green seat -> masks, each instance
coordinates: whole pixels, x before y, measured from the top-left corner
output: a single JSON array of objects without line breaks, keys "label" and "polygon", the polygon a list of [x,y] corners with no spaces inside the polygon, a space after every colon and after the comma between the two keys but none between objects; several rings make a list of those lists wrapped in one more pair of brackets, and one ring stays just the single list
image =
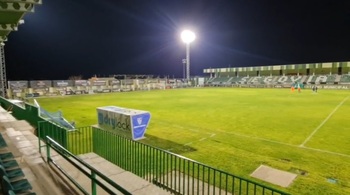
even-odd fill
[{"label": "green seat", "polygon": [[0,159],[4,161],[11,159],[14,159],[14,157],[12,153],[10,152],[6,152],[8,153],[0,153]]},{"label": "green seat", "polygon": [[[16,195],[16,193],[14,191],[10,190],[8,191],[8,195]],[[21,195],[36,195],[36,193],[32,192],[23,194]]]},{"label": "green seat", "polygon": [[27,179],[23,179],[14,181],[10,181],[8,177],[4,176],[3,175],[2,184],[2,185],[4,193],[8,193],[11,189],[15,194],[18,193],[22,193],[27,192],[32,189],[32,187],[30,183],[29,183]]},{"label": "green seat", "polygon": [[18,177],[23,177],[25,176],[22,170],[19,168],[9,170],[5,170],[5,168],[4,167],[0,165],[0,177],[2,178],[3,176],[7,176],[10,180],[20,178]]},{"label": "green seat", "polygon": [[1,134],[0,132],[0,148],[7,147],[6,141],[4,139]]},{"label": "green seat", "polygon": [[0,159],[0,165],[2,165],[5,169],[6,170],[15,168],[19,167],[19,166],[16,160],[12,160],[4,161]]},{"label": "green seat", "polygon": [[11,190],[9,190],[8,193],[8,195],[17,195]]}]

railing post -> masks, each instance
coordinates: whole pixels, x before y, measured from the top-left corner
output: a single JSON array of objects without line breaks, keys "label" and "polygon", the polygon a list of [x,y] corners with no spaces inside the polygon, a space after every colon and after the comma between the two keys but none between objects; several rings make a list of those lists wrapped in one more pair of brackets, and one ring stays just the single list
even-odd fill
[{"label": "railing post", "polygon": [[38,138],[39,152],[41,155],[41,140],[39,139],[41,139],[40,135],[41,137],[40,130],[40,122],[38,122],[37,131],[38,136],[37,134]]},{"label": "railing post", "polygon": [[91,189],[92,195],[96,195],[97,194],[96,189],[96,181],[95,183],[96,175],[95,173],[92,169],[91,171],[91,183],[92,181],[91,185]]},{"label": "railing post", "polygon": [[50,146],[49,141],[47,138],[46,145],[47,159],[48,164],[50,160]]}]

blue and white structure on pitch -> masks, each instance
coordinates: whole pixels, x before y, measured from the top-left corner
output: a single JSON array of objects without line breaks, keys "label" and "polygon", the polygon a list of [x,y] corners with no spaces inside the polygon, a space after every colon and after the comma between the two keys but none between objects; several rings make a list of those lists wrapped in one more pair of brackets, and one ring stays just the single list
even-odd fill
[{"label": "blue and white structure on pitch", "polygon": [[146,111],[132,109],[119,107],[115,106],[107,106],[103,107],[97,107],[98,126],[103,129],[116,133],[120,135],[123,135],[134,140],[138,140],[143,139],[151,117],[150,112]]}]

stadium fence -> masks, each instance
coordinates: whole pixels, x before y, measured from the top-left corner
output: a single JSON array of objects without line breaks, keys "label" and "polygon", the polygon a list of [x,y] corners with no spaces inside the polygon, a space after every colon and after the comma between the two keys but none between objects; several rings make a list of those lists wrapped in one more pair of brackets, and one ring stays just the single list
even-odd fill
[{"label": "stadium fence", "polygon": [[40,122],[38,129],[38,133],[41,140],[45,141],[48,135],[59,144],[66,146],[67,150],[76,155],[93,152],[127,171],[131,172],[175,194],[271,194],[288,194],[278,190],[261,184],[226,172],[168,151],[139,142],[131,140],[106,130],[101,129],[96,126],[90,126],[76,129],[75,131],[68,131],[48,121]]}]

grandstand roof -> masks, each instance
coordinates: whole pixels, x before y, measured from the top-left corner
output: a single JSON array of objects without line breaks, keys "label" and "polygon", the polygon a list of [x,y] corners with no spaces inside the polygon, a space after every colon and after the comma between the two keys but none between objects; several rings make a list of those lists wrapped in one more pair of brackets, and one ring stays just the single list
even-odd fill
[{"label": "grandstand roof", "polygon": [[0,0],[0,43],[2,43],[7,40],[8,35],[13,31],[17,31],[19,25],[24,23],[23,18],[27,12],[28,13],[34,12],[34,5],[43,3],[42,2],[42,0]]},{"label": "grandstand roof", "polygon": [[341,62],[333,62],[313,63],[296,64],[276,65],[262,66],[242,67],[234,67],[218,68],[214,68],[204,69],[203,72],[206,73],[226,73],[239,72],[260,71],[266,71],[293,70],[317,69],[328,68],[349,67],[350,67],[350,61],[345,61]]}]

